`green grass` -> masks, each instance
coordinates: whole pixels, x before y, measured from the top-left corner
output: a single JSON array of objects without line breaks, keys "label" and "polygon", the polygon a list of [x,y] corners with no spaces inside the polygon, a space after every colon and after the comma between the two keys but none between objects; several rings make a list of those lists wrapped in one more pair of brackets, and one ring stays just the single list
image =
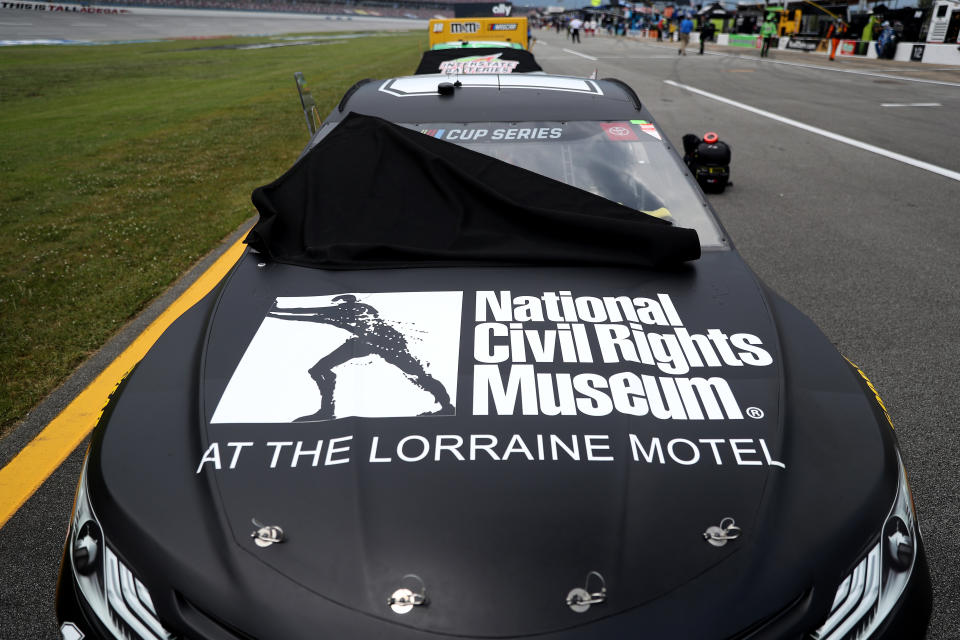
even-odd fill
[{"label": "green grass", "polygon": [[292,74],[302,70],[324,117],[355,80],[413,73],[426,39],[423,33],[367,37],[321,45],[252,50],[204,49],[253,39],[186,41],[88,47],[9,47],[0,52],[0,223],[4,232],[0,252],[0,432],[8,430],[88,356],[219,241],[255,213],[248,196],[255,187],[273,180],[292,164],[306,142],[306,130]]}]

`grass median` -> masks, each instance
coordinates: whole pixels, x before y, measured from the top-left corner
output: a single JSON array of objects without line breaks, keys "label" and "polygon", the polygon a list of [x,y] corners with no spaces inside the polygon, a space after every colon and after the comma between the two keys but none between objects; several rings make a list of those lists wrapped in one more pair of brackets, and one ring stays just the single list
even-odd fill
[{"label": "grass median", "polygon": [[[0,61],[0,223],[5,232],[0,257],[0,435],[18,421],[91,353],[222,239],[255,213],[249,198],[252,189],[275,179],[294,162],[308,137],[292,74],[302,70],[323,116],[334,107],[347,88],[357,80],[413,73],[426,39],[422,32],[344,39],[318,34],[313,44],[278,38],[179,41],[87,47],[21,47],[4,49]],[[236,46],[266,42],[292,46],[245,49]]]}]

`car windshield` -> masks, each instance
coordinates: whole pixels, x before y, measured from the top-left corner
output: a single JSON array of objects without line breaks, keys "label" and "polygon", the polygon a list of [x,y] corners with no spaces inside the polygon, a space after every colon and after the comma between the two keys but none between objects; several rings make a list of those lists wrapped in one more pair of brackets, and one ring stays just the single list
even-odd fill
[{"label": "car windshield", "polygon": [[676,161],[661,140],[661,134],[654,125],[642,120],[624,122],[605,122],[427,123],[407,123],[403,125],[442,140],[452,142],[644,212],[670,221],[678,226],[696,229],[703,247],[722,247],[726,245],[718,225],[700,197],[685,178]]}]

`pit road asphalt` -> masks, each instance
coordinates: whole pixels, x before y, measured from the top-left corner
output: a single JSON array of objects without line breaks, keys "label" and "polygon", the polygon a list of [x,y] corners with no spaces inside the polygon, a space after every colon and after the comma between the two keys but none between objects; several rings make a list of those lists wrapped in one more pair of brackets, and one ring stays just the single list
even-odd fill
[{"label": "pit road asphalt", "polygon": [[[706,55],[679,56],[674,45],[607,37],[586,38],[577,45],[552,32],[534,30],[534,53],[546,72],[619,78],[634,88],[671,142],[679,144],[683,134],[715,131],[733,147],[732,188],[709,199],[740,252],[763,281],[813,319],[836,346],[870,376],[893,416],[915,497],[934,583],[934,610],[928,640],[960,639],[960,535],[960,440],[955,435],[960,416],[955,367],[960,360],[960,160],[954,146],[960,138],[960,68],[882,61],[843,59],[831,63],[822,55],[777,51],[762,61],[755,50],[708,45]],[[52,602],[56,574],[84,446],[80,447],[0,531],[0,640],[57,638]],[[175,295],[173,290],[120,335],[0,443],[0,465],[8,462],[133,335]],[[120,24],[105,39],[130,39]],[[880,155],[848,142],[868,143],[889,154]],[[682,85],[735,102],[722,102],[676,85]],[[902,157],[928,163],[941,172],[903,161]],[[940,106],[881,106],[920,103]],[[291,109],[300,108],[292,92]],[[182,289],[194,273],[176,285]],[[824,131],[850,141],[823,136]],[[88,16],[104,23],[106,16]]]}]

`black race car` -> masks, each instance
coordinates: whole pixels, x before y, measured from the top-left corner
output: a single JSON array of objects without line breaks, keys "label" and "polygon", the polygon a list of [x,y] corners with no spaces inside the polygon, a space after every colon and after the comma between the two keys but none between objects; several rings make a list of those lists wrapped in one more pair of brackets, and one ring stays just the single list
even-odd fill
[{"label": "black race car", "polygon": [[736,251],[674,149],[632,90],[619,81],[528,75],[461,75],[457,84],[429,75],[362,83],[350,90],[290,171],[252,196],[261,217],[247,238],[249,249],[219,287],[179,319],[117,389],[92,437],[66,542],[56,603],[63,638],[344,639],[541,638],[551,640],[646,638],[775,639],[922,638],[929,614],[930,588],[918,521],[890,419],[872,384],[807,318],[759,281]]}]

